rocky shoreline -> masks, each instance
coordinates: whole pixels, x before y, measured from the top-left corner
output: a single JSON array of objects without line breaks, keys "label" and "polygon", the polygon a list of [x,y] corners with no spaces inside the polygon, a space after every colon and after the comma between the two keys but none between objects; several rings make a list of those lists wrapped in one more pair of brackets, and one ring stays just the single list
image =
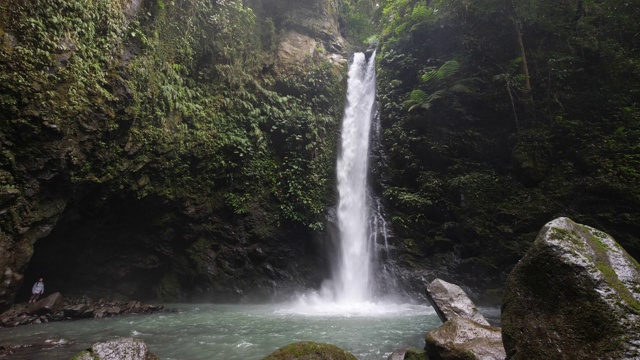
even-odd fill
[{"label": "rocky shoreline", "polygon": [[0,327],[12,327],[24,325],[46,323],[56,321],[67,321],[81,319],[93,319],[110,317],[131,314],[148,314],[165,311],[174,311],[171,309],[166,309],[163,305],[155,304],[146,304],[139,301],[131,300],[96,299],[84,296],[75,298],[65,298],[59,293],[54,293],[33,304],[16,304],[9,310],[0,315]]}]

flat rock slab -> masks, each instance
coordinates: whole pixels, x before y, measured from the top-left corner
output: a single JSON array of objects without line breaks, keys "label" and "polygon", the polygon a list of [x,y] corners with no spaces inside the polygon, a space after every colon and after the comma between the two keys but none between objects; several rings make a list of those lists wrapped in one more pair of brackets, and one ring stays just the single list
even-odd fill
[{"label": "flat rock slab", "polygon": [[640,359],[640,267],[612,237],[594,228],[578,224],[567,218],[558,218],[544,225],[532,246],[511,272],[507,280],[502,307],[502,329],[505,348],[510,359]]},{"label": "flat rock slab", "polygon": [[438,328],[427,333],[425,340],[426,344],[425,349],[429,359],[458,360],[475,360],[479,359],[486,360],[502,360],[506,358],[506,354],[502,342],[501,332],[500,328],[480,324],[472,320],[457,316],[454,316]]},{"label": "flat rock slab", "polygon": [[58,292],[57,292],[50,295],[45,298],[40,300],[33,304],[31,304],[25,309],[25,313],[33,315],[39,315],[52,314],[61,309],[64,305],[64,300],[62,295]]},{"label": "flat rock slab", "polygon": [[470,300],[466,294],[458,285],[452,284],[440,279],[436,279],[426,286],[426,294],[427,298],[435,310],[441,320],[445,322],[457,316],[471,320],[483,325],[490,325],[488,321],[479,312],[475,304]]}]

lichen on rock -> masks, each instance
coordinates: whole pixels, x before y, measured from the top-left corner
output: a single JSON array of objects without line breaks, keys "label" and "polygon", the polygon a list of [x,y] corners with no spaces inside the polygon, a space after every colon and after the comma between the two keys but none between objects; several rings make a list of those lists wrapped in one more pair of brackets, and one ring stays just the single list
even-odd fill
[{"label": "lichen on rock", "polygon": [[75,356],[70,360],[160,360],[157,356],[150,352],[147,345],[142,340],[133,338],[120,338],[112,340],[93,344],[90,349],[83,351]]},{"label": "lichen on rock", "polygon": [[541,358],[576,359],[611,358],[636,358],[640,356],[640,267],[612,237],[594,228],[578,224],[567,218],[557,218],[543,227],[531,248],[510,274],[506,286],[502,307],[502,323],[504,344],[509,358],[518,359]]}]

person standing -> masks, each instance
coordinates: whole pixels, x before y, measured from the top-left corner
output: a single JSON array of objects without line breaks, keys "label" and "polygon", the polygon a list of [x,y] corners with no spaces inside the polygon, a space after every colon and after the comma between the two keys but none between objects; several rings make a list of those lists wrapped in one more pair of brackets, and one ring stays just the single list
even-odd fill
[{"label": "person standing", "polygon": [[33,285],[32,290],[32,295],[29,301],[29,303],[35,303],[38,299],[44,292],[44,287],[43,278],[39,278],[39,280]]}]

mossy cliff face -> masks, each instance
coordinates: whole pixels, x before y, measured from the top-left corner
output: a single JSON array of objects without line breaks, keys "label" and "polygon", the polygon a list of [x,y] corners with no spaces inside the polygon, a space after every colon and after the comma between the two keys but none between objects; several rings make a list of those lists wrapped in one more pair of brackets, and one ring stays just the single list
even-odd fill
[{"label": "mossy cliff face", "polygon": [[[23,283],[44,275],[50,290],[108,293],[147,298],[228,300],[273,295],[280,287],[301,287],[320,280],[324,260],[311,261],[318,249],[317,232],[323,225],[324,210],[332,202],[331,185],[335,140],[343,104],[343,52],[335,45],[343,42],[335,21],[334,1],[319,1],[288,9],[285,1],[251,1],[254,10],[238,1],[99,0],[17,1],[0,0],[0,272],[0,310],[11,304]],[[276,55],[291,30],[316,42],[313,51],[301,61],[285,63]],[[308,14],[303,23],[298,22],[294,10]],[[305,22],[316,21],[324,26],[311,26]]]},{"label": "mossy cliff face", "polygon": [[578,224],[567,218],[559,218],[547,224],[540,232],[532,247],[509,275],[502,306],[502,324],[503,340],[508,357],[514,359],[546,358],[569,359],[622,358],[637,358],[640,354],[637,344],[640,340],[640,266],[609,235],[590,227]]}]

